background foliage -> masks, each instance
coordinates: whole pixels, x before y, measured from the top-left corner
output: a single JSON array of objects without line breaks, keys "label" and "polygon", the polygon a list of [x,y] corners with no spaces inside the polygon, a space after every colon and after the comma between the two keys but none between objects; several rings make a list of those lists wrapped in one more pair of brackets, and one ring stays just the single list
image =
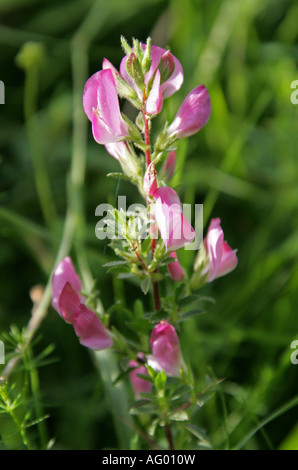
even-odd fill
[{"label": "background foliage", "polygon": [[[297,28],[298,6],[294,0],[211,0],[125,0],[96,1],[86,0],[0,0],[0,78],[5,84],[5,105],[0,105],[0,251],[1,271],[0,294],[0,333],[8,332],[12,323],[20,330],[28,324],[33,306],[30,291],[36,285],[45,286],[54,264],[68,206],[80,217],[74,243],[82,246],[85,258],[80,263],[88,262],[105,309],[118,297],[131,309],[137,296],[149,303],[136,286],[126,281],[114,281],[101,265],[115,258],[106,243],[95,238],[95,207],[102,202],[116,203],[117,194],[127,194],[129,202],[135,202],[135,189],[128,184],[107,178],[105,174],[118,170],[117,162],[93,141],[90,127],[80,109],[82,82],[100,68],[104,56],[117,67],[123,55],[119,45],[120,35],[145,41],[150,34],[154,45],[169,46],[184,67],[185,79],[182,89],[170,99],[162,116],[171,119],[185,96],[197,84],[204,83],[209,90],[213,107],[210,121],[200,133],[179,144],[175,183],[184,202],[204,204],[205,227],[211,217],[220,217],[226,238],[231,246],[238,248],[239,264],[234,272],[204,288],[203,293],[216,299],[204,315],[184,323],[180,336],[184,356],[192,365],[197,381],[204,381],[206,374],[226,379],[204,408],[195,414],[195,424],[206,431],[213,448],[298,449],[297,400],[297,367],[290,362],[291,342],[297,338],[298,226],[297,107],[290,102],[291,82],[297,78]],[[49,417],[39,427],[39,435],[55,439],[54,448],[86,449],[125,448],[123,433],[113,420],[113,396],[105,386],[111,364],[98,363],[78,342],[72,330],[50,307],[26,356],[25,369],[20,366],[14,370],[11,380],[22,397],[23,416],[34,405],[33,419],[39,412]],[[18,448],[23,445],[13,429],[11,417],[4,413],[0,418],[2,448]],[[180,258],[190,274],[195,254],[186,250]],[[68,181],[77,182],[77,192],[69,198]],[[36,425],[28,429],[33,442],[36,436]],[[81,155],[87,156],[86,167],[80,167]],[[11,350],[5,339],[7,360]],[[121,308],[114,313],[121,322]],[[28,41],[39,44],[28,49]],[[72,158],[77,161],[70,171]],[[128,403],[132,398],[128,386]]]}]

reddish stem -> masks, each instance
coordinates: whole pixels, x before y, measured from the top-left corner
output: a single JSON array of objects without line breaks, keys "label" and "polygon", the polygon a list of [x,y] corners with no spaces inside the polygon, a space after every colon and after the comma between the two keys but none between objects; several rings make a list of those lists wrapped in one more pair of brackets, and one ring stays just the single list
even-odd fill
[{"label": "reddish stem", "polygon": [[174,445],[173,438],[170,426],[168,423],[165,427],[166,438],[167,438],[169,446],[169,450],[174,450]]},{"label": "reddish stem", "polygon": [[[146,96],[144,91],[143,98],[143,107],[142,111],[144,122],[144,134],[145,142],[148,147],[146,151],[145,150],[146,162],[146,167],[150,166],[151,160],[150,143],[149,122],[146,115],[145,105],[146,103]],[[153,282],[153,288],[154,302],[155,310],[158,311],[161,309],[161,306],[159,294],[158,284],[157,282]],[[151,245],[151,251],[153,257],[156,245],[156,239],[153,239]]]}]

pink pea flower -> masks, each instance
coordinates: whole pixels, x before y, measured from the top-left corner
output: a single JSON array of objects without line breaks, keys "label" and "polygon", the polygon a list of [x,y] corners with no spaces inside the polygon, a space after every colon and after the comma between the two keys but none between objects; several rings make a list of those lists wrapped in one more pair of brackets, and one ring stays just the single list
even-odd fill
[{"label": "pink pea flower", "polygon": [[94,139],[100,144],[104,144],[121,141],[129,137],[129,129],[127,124],[121,116],[119,103],[114,76],[111,69],[106,69],[95,73],[86,82],[83,94],[83,108],[88,118],[92,123],[92,128]]},{"label": "pink pea flower", "polygon": [[[144,375],[145,376],[149,376],[146,368],[145,365],[141,365],[138,361],[132,359],[129,363],[129,368],[134,368],[129,374],[130,380],[134,393],[136,399],[140,399],[141,398],[140,394],[143,393],[150,393],[152,389],[152,383],[138,376],[138,374]],[[142,355],[137,355],[142,358],[144,356]]]},{"label": "pink pea flower", "polygon": [[91,349],[98,350],[109,348],[114,344],[109,332],[103,325],[96,314],[86,306],[84,304],[84,297],[79,294],[82,286],[80,279],[76,273],[70,258],[66,257],[59,263],[54,272],[52,279],[52,305],[57,312],[67,323],[72,324],[75,332],[79,339],[81,344]]},{"label": "pink pea flower", "polygon": [[207,281],[210,282],[217,278],[225,275],[235,269],[238,263],[236,252],[238,250],[233,250],[224,240],[224,234],[220,225],[221,221],[219,217],[211,220],[206,237],[204,241],[204,245],[208,256],[208,264],[206,270],[208,272]]},{"label": "pink pea flower", "polygon": [[173,121],[168,129],[169,138],[175,135],[177,139],[191,136],[200,130],[207,122],[210,116],[211,110],[211,105],[208,91],[203,84],[193,89],[187,96],[180,107]]},{"label": "pink pea flower", "polygon": [[[146,110],[148,114],[158,114],[162,108],[163,100],[179,90],[183,82],[183,69],[181,64],[175,56],[169,51],[157,46],[151,46],[151,65],[149,70],[145,75],[145,85],[147,86],[153,78],[153,84],[147,99],[147,105]],[[140,100],[143,101],[143,97],[142,92],[134,82],[127,72],[126,65],[129,56],[126,55],[122,60],[120,66],[120,72],[125,81],[129,83],[134,88],[138,95]],[[167,77],[163,78],[160,73],[160,70],[157,70],[161,63],[161,72],[168,70]],[[144,51],[147,44],[140,44]]]},{"label": "pink pea flower", "polygon": [[174,150],[170,151],[162,168],[161,173],[162,176],[165,177],[170,180],[172,177],[173,176],[176,164],[176,152],[177,151]]},{"label": "pink pea flower", "polygon": [[195,231],[187,219],[183,214],[182,207],[179,197],[173,189],[169,187],[160,187],[154,192],[153,196],[155,200],[155,205],[154,209],[155,213],[155,219],[159,230],[167,251],[176,251],[180,248],[193,241],[195,235]]},{"label": "pink pea flower", "polygon": [[169,256],[174,259],[176,260],[171,262],[168,265],[168,270],[171,277],[175,282],[178,282],[182,280],[184,276],[184,274],[182,268],[178,260],[177,261],[177,256],[176,252],[171,252]]},{"label": "pink pea flower", "polygon": [[150,344],[153,356],[153,357],[164,371],[170,375],[179,376],[182,365],[182,356],[178,337],[174,327],[165,321],[163,320],[155,326],[151,334],[150,340]]}]

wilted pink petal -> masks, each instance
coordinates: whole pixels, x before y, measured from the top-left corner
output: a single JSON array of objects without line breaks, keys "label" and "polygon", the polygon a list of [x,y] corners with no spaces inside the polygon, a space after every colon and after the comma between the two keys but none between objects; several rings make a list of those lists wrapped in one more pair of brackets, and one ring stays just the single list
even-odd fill
[{"label": "wilted pink petal", "polygon": [[176,135],[176,138],[182,138],[190,136],[199,131],[207,122],[210,116],[211,110],[211,105],[208,91],[204,85],[200,85],[191,91],[187,96],[180,107],[173,122],[168,129],[168,134],[170,137]]},{"label": "wilted pink petal", "polygon": [[[55,310],[61,315],[59,308],[59,298],[64,287],[66,283],[70,284],[75,292],[78,293],[81,291],[82,287],[81,281],[79,277],[75,271],[71,258],[67,256],[57,265],[53,274],[52,279],[52,305]],[[80,298],[83,299],[83,297]]]},{"label": "wilted pink petal", "polygon": [[159,69],[156,73],[153,83],[152,88],[148,96],[146,106],[146,112],[151,115],[155,115],[159,114],[162,108],[163,104],[163,100],[160,85],[160,74]]},{"label": "wilted pink petal", "polygon": [[98,143],[103,144],[120,141],[129,136],[128,126],[122,117],[120,111],[119,102],[113,73],[111,69],[106,69],[98,72],[91,76],[85,85],[83,96],[83,106],[86,114],[92,123],[93,136]]},{"label": "wilted pink petal", "polygon": [[162,176],[164,176],[169,179],[172,177],[175,169],[176,161],[176,151],[174,150],[170,152],[169,153],[163,166],[162,171]]},{"label": "wilted pink petal", "polygon": [[102,323],[94,312],[85,306],[86,305],[81,304],[80,312],[79,312],[78,316],[74,319],[73,326],[76,334],[79,338],[81,344],[91,349],[100,350],[108,348],[112,346],[113,342],[111,337],[109,333],[105,328]]},{"label": "wilted pink petal", "polygon": [[155,200],[155,217],[159,231],[166,247],[167,251],[176,251],[180,248],[193,241],[195,234],[194,230],[189,222],[183,214],[180,199],[176,192],[171,187],[160,187],[154,192],[153,196]]},{"label": "wilted pink petal", "polygon": [[152,389],[152,383],[140,377],[138,377],[138,373],[145,376],[149,376],[146,368],[144,365],[140,365],[137,361],[133,360],[132,359],[129,363],[129,368],[134,368],[129,374],[130,379],[131,383],[134,393],[136,399],[137,399],[141,398],[140,394],[143,393],[150,393]]},{"label": "wilted pink petal", "polygon": [[154,357],[162,369],[167,373],[174,376],[179,376],[182,364],[182,357],[181,353],[179,340],[176,332],[173,326],[165,321],[161,321],[160,323],[155,326],[151,334],[150,343],[151,349]]},{"label": "wilted pink petal", "polygon": [[181,266],[177,258],[176,252],[171,252],[169,256],[175,259],[176,260],[168,264],[168,270],[171,277],[175,282],[178,282],[182,280],[184,276],[184,274]]},{"label": "wilted pink petal", "polygon": [[221,221],[219,218],[211,220],[206,237],[204,241],[205,246],[208,256],[208,272],[207,281],[209,282],[230,272],[237,266],[238,260],[236,254],[236,250],[232,250],[224,240],[224,234],[220,225]]}]

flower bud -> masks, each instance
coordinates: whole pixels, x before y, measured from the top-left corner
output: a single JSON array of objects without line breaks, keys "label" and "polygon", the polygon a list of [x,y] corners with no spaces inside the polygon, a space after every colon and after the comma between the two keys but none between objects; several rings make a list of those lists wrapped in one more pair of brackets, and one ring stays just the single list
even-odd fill
[{"label": "flower bud", "polygon": [[219,218],[211,219],[207,234],[201,247],[199,250],[197,258],[194,267],[195,272],[191,281],[191,285],[195,288],[201,284],[201,279],[204,282],[211,282],[215,279],[221,277],[235,269],[238,263],[236,252],[236,250],[231,249],[229,245],[224,240],[224,233],[220,225],[221,222]]},{"label": "flower bud", "polygon": [[80,279],[74,269],[71,259],[66,256],[58,265],[53,273],[52,282],[52,305],[62,318],[68,323],[72,324],[75,332],[79,339],[81,344],[91,349],[97,350],[109,348],[114,344],[109,332],[104,326],[98,317],[94,312],[84,305],[84,297],[79,294],[82,285]]},{"label": "flower bud", "polygon": [[174,135],[177,139],[191,136],[200,130],[207,122],[210,116],[211,110],[210,98],[207,90],[204,85],[200,85],[191,91],[184,100],[177,113],[175,118],[168,129],[168,135],[170,139]]},{"label": "flower bud", "polygon": [[[134,393],[136,399],[141,398],[140,393],[150,393],[152,389],[152,383],[138,376],[138,374],[144,375],[149,377],[149,375],[145,365],[141,365],[139,361],[131,360],[129,363],[129,368],[134,368],[129,374],[130,380]],[[142,359],[143,355],[139,353],[138,358]]]},{"label": "flower bud", "polygon": [[179,376],[182,365],[182,358],[179,339],[173,326],[163,320],[155,326],[151,334],[150,343],[153,356],[161,368],[170,375]]},{"label": "flower bud", "polygon": [[153,196],[155,200],[155,205],[154,209],[155,213],[155,219],[159,230],[167,251],[175,251],[189,243],[192,242],[195,236],[195,231],[187,219],[183,214],[181,203],[178,195],[171,187],[160,187],[154,192]]},{"label": "flower bud", "polygon": [[[136,90],[139,100],[143,101],[143,93],[145,89],[146,101],[146,111],[148,114],[155,115],[159,113],[163,104],[163,99],[169,97],[179,89],[183,82],[183,69],[180,62],[169,51],[157,46],[152,46],[147,44],[138,44],[138,51],[135,46],[131,52],[127,53],[122,60],[120,66],[120,71],[121,75],[126,82]],[[139,47],[144,51],[141,64],[142,74],[138,71],[137,76],[135,76],[137,64],[136,63]],[[149,52],[150,54],[150,62],[149,59]],[[127,46],[125,50],[128,50]]]}]

